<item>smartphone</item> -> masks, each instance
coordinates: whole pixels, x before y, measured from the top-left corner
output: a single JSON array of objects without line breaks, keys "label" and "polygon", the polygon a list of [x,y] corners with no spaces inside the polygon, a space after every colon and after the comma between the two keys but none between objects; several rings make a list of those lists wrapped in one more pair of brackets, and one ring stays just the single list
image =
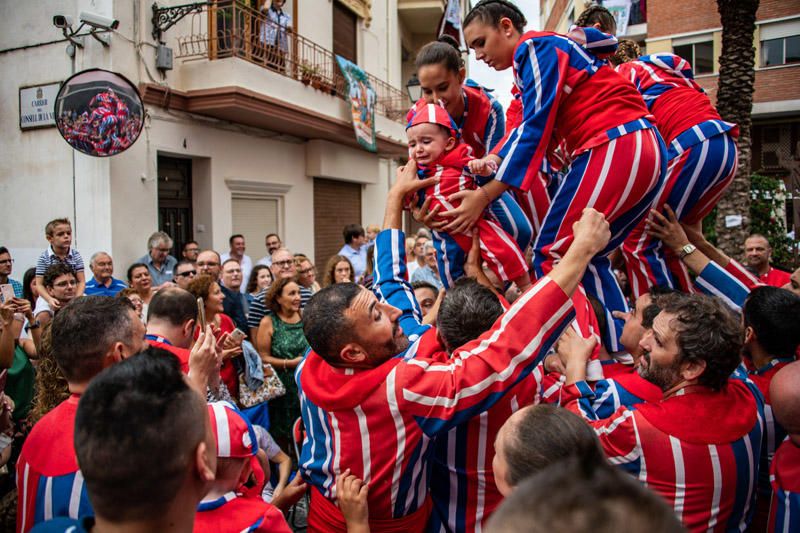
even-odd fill
[{"label": "smartphone", "polygon": [[229,337],[235,341],[235,342],[239,342],[243,340],[246,336],[246,335],[243,331],[238,328],[235,329],[235,330],[230,333]]},{"label": "smartphone", "polygon": [[201,332],[205,332],[207,324],[206,322],[206,318],[203,298],[197,298],[198,317],[198,321],[200,326]]},{"label": "smartphone", "polygon": [[0,303],[4,304],[5,303],[11,301],[15,296],[14,290],[12,284],[0,284]]}]

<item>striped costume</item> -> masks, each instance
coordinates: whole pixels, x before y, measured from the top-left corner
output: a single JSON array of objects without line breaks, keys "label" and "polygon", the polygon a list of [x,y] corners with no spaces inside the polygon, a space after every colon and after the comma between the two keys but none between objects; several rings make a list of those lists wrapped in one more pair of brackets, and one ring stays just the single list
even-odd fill
[{"label": "striped costume", "polygon": [[195,516],[194,531],[198,533],[230,531],[239,531],[273,533],[292,533],[280,510],[258,498],[248,498],[231,491],[213,500],[204,500],[198,505],[197,512]]},{"label": "striped costume", "polygon": [[[483,87],[468,79],[462,87],[462,94],[464,105],[464,112],[460,120],[452,122],[462,140],[471,148],[473,157],[480,158],[497,145],[505,133],[505,124],[502,105]],[[527,215],[510,192],[506,192],[491,203],[488,209],[490,219],[498,223],[505,232],[512,237],[522,252],[530,245],[533,237],[533,229]],[[452,239],[447,243],[449,250],[446,263],[461,266],[466,259],[466,254]],[[428,104],[421,98],[407,113],[407,123],[411,122],[416,112]],[[491,177],[474,176],[476,181],[480,186],[489,181]],[[440,260],[446,247],[442,245],[437,247],[437,256]],[[456,273],[455,279],[461,275]]]},{"label": "striped costume", "polygon": [[[432,165],[419,167],[420,178],[435,176],[441,180],[434,185],[426,188],[419,195],[419,202],[423,202],[423,197],[431,197],[430,210],[440,205],[440,213],[458,207],[459,203],[448,200],[449,196],[459,191],[476,189],[475,178],[466,166],[471,159],[471,147],[460,142],[455,148],[442,154]],[[523,252],[514,240],[493,217],[490,212],[477,220],[475,227],[478,231],[482,258],[496,275],[503,281],[513,280],[527,272],[528,268]],[[432,234],[440,277],[445,288],[452,287],[453,283],[464,274],[463,265],[467,254],[472,246],[472,230],[465,233],[450,233],[434,230]],[[437,215],[437,221],[447,221],[448,218]]]},{"label": "striped costume", "polygon": [[788,533],[800,531],[800,446],[790,439],[786,439],[778,449],[771,467],[770,478],[773,494],[769,518],[769,531],[776,533]]},{"label": "striped costume", "polygon": [[[744,530],[750,522],[755,495],[764,419],[763,399],[752,383],[732,378],[719,392],[697,385],[684,387],[670,397],[654,403],[643,403],[633,407],[621,407],[607,418],[588,421],[594,428],[609,460],[627,471],[664,498],[689,530],[694,532]],[[577,398],[565,406],[578,414],[583,413]]]},{"label": "striped costume", "polygon": [[[738,127],[722,120],[701,87],[695,82],[690,64],[685,60],[673,54],[652,54],[618,66],[617,71],[637,88],[653,116],[667,146],[668,167],[664,186],[656,202],[656,207],[671,206],[680,221],[690,224],[698,223],[711,211],[735,175],[737,164],[737,147]],[[652,285],[675,286],[673,275],[684,292],[691,289],[691,279],[685,266],[672,252],[663,250],[661,242],[648,235],[642,222],[630,233],[622,248],[634,297],[638,297]]]},{"label": "striped costume", "polygon": [[[506,128],[502,104],[485,89],[470,79],[466,79],[463,87],[464,101],[464,115],[457,125],[463,140],[472,147],[474,157],[482,158],[500,143],[505,134]],[[533,233],[532,220],[527,215],[525,209],[509,190],[491,203],[489,207],[490,212],[504,230],[512,236],[523,252],[532,243]],[[490,178],[475,176],[479,185],[485,184]]]},{"label": "striped costume", "polygon": [[300,392],[302,415],[307,434],[300,457],[301,470],[312,486],[312,501],[308,518],[310,531],[344,531],[344,523],[338,510],[331,502],[335,497],[334,482],[336,474],[347,468],[370,485],[369,506],[371,531],[423,531],[430,509],[428,494],[428,466],[432,439],[490,408],[512,387],[532,371],[572,318],[571,304],[564,292],[548,278],[543,279],[518,299],[490,330],[453,353],[450,360],[443,362],[419,356],[420,338],[429,328],[420,323],[418,307],[406,279],[403,232],[385,229],[376,240],[376,291],[384,301],[398,306],[402,312],[398,322],[411,343],[404,352],[369,370],[341,369],[330,366],[312,350],[298,368],[296,376]]},{"label": "striped costume", "polygon": [[[480,532],[488,519],[503,499],[494,482],[493,460],[495,455],[494,444],[499,429],[511,415],[522,407],[538,403],[541,380],[541,365],[513,387],[488,410],[449,430],[446,434],[434,439],[431,465],[430,488],[433,505],[428,532]],[[444,362],[450,357],[443,351]]]},{"label": "striped costume", "polygon": [[26,532],[38,523],[56,517],[67,517],[75,519],[94,514],[88,496],[83,477],[78,466],[73,444],[74,424],[79,400],[79,396],[73,394],[37,422],[25,442],[16,465],[18,498],[17,507],[17,531]]},{"label": "striped costume", "polygon": [[556,398],[562,406],[577,400],[582,416],[589,420],[597,420],[609,418],[621,407],[631,407],[645,402],[656,403],[662,399],[663,394],[660,388],[641,377],[636,369],[631,366],[626,373],[621,373],[612,378],[596,381],[591,388],[585,381],[580,381],[562,388],[560,398]]},{"label": "striped costume", "polygon": [[[592,207],[603,213],[611,226],[612,238],[608,245],[593,261],[584,279],[585,290],[600,300],[608,311],[609,337],[605,342],[610,351],[619,351],[618,340],[622,323],[610,315],[612,310],[627,311],[627,304],[614,275],[607,255],[621,244],[625,237],[646,214],[660,190],[666,168],[663,142],[650,121],[648,112],[636,90],[622,81],[616,72],[575,42],[562,35],[549,32],[528,32],[521,37],[514,54],[515,84],[520,92],[523,111],[521,124],[509,133],[498,155],[503,159],[495,179],[526,192],[539,180],[543,162],[550,145],[564,147],[570,164],[543,220],[540,232],[535,240],[533,265],[538,277],[549,271],[554,261],[561,257],[572,241],[572,223],[578,220],[584,207]],[[576,309],[585,306],[576,292]]]}]

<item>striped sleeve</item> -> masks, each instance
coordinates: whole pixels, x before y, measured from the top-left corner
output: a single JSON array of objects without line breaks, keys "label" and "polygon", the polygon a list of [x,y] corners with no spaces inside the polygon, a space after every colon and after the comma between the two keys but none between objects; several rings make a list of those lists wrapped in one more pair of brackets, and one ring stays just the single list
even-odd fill
[{"label": "striped sleeve", "polygon": [[561,394],[561,404],[565,405],[577,400],[578,413],[587,420],[595,421],[610,417],[621,405],[613,382],[609,380],[600,380],[595,383],[594,391],[585,380],[563,387]]},{"label": "striped sleeve", "polygon": [[560,287],[548,277],[544,277],[533,287],[524,294],[498,319],[490,330],[455,351],[449,360],[442,362],[423,359],[409,359],[397,367],[396,388],[401,411],[413,413],[423,431],[431,436],[444,432],[487,410],[499,400],[505,392],[533,371],[574,316],[572,302]]},{"label": "striped sleeve", "polygon": [[519,126],[510,132],[498,154],[503,160],[497,172],[496,180],[525,191],[529,190],[532,182],[536,178],[547,149],[548,141],[552,133],[570,57],[564,52],[557,49],[555,38],[548,37],[530,38],[516,49],[514,61],[517,83],[520,87],[523,106],[522,120]]},{"label": "striped sleeve", "polygon": [[750,292],[750,288],[727,270],[722,268],[716,263],[711,261],[702,271],[695,280],[695,286],[701,291],[709,295],[718,297],[734,310],[740,311],[743,305],[745,300]]},{"label": "striped sleeve", "polygon": [[83,259],[79,252],[76,250],[74,250],[72,259],[71,259],[70,263],[76,272],[76,273],[81,272],[85,270]]},{"label": "striped sleeve", "polygon": [[487,94],[490,102],[490,110],[488,115],[484,133],[484,145],[488,153],[499,144],[504,137],[506,128],[504,112],[502,105],[497,99]]},{"label": "striped sleeve", "polygon": [[737,279],[747,287],[751,292],[754,288],[765,285],[761,281],[736,260],[731,259],[725,267],[725,271],[727,272]]},{"label": "striped sleeve", "polygon": [[374,259],[375,263],[373,291],[377,294],[380,299],[402,311],[399,323],[406,335],[421,334],[429,328],[422,325],[422,314],[412,289],[407,279],[405,248],[405,235],[401,230],[387,229],[378,234],[375,243]]},{"label": "striped sleeve", "polygon": [[36,268],[35,275],[38,276],[43,276],[49,265],[48,256],[47,250],[39,256],[36,264]]},{"label": "striped sleeve", "polygon": [[[606,418],[589,422],[593,427],[605,454],[611,464],[619,465],[631,474],[637,474],[641,458],[641,449],[638,444],[639,438],[635,419],[634,410],[623,406]],[[576,399],[565,406],[577,414],[582,414]]]},{"label": "striped sleeve", "polygon": [[[249,328],[258,328],[262,319],[269,314],[269,310],[267,308],[264,300],[265,290],[261,290],[250,303],[247,321]],[[302,299],[302,292],[301,297]]]}]

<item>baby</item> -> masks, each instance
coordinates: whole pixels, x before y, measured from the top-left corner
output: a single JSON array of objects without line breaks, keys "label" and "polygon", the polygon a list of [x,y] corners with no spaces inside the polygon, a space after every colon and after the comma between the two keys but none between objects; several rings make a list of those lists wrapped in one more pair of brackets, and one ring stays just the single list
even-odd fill
[{"label": "baby", "polygon": [[[456,125],[443,107],[435,104],[418,104],[406,129],[409,149],[409,157],[417,162],[420,177],[440,177],[438,183],[419,192],[418,204],[429,198],[431,211],[438,205],[441,212],[448,211],[458,207],[459,202],[451,200],[450,196],[459,191],[476,189],[475,177],[468,168],[469,162],[473,160],[471,148],[459,139]],[[434,244],[437,251],[437,263],[441,279],[445,287],[451,287],[456,279],[463,275],[463,263],[472,244],[472,231],[478,230],[482,258],[493,272],[503,281],[513,281],[523,292],[531,285],[527,263],[521,250],[509,233],[487,212],[475,223],[475,229],[461,233],[432,232]],[[443,216],[435,216],[434,221],[448,221]]]}]

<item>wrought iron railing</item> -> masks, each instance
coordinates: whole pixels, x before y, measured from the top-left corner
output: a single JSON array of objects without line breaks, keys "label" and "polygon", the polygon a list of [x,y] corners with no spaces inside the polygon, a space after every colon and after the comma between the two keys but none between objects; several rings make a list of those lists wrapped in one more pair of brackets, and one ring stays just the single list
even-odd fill
[{"label": "wrought iron railing", "polygon": [[[175,57],[186,60],[207,59],[212,60],[231,57],[240,58],[311,86],[316,89],[347,100],[347,84],[338,67],[333,52],[296,33],[273,22],[266,15],[235,0],[223,0],[206,5],[201,11],[190,16],[190,34],[178,36],[178,53]],[[376,110],[388,118],[402,122],[409,105],[407,97],[402,91],[370,74],[366,74],[377,96]]]}]

